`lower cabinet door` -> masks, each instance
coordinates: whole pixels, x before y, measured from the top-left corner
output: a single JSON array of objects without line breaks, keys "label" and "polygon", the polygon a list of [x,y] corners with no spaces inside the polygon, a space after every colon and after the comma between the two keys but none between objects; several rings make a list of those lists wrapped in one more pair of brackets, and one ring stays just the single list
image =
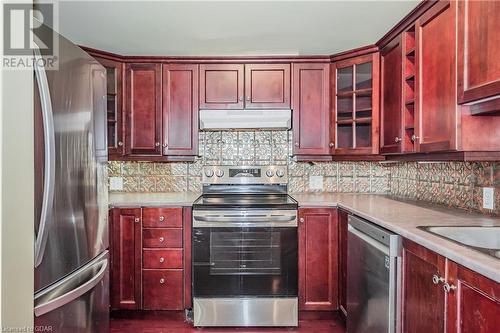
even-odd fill
[{"label": "lower cabinet door", "polygon": [[448,268],[449,276],[447,280],[450,288],[447,288],[448,292],[447,322],[448,332],[472,332],[477,333],[498,332],[500,327],[500,284],[453,262],[448,261]]},{"label": "lower cabinet door", "polygon": [[111,273],[110,293],[111,297],[110,301],[112,309],[119,309],[136,310],[141,308],[141,225],[140,221],[141,217],[141,208],[127,209],[114,208],[111,212],[111,228],[110,239],[111,265],[110,269]]},{"label": "lower cabinet door", "polygon": [[183,296],[184,292],[183,287],[183,270],[179,269],[163,269],[153,270],[145,269],[143,272],[143,310],[182,310],[184,307]]},{"label": "lower cabinet door", "polygon": [[334,310],[338,308],[338,239],[337,210],[329,208],[303,208],[299,210],[299,225],[298,229],[299,243],[299,310],[312,310],[323,311]]},{"label": "lower cabinet door", "polygon": [[403,262],[402,313],[402,331],[406,333],[439,332],[444,332],[445,314],[445,293],[443,287],[446,280],[445,271],[445,258],[425,248],[405,239],[404,241]]}]

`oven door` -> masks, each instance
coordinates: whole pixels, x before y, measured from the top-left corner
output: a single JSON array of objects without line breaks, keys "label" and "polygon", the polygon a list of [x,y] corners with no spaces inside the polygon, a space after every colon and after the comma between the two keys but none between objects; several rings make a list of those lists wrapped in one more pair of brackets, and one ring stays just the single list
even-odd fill
[{"label": "oven door", "polygon": [[297,228],[296,211],[292,210],[278,211],[219,211],[193,212],[193,297],[296,297],[298,288],[297,277]]}]

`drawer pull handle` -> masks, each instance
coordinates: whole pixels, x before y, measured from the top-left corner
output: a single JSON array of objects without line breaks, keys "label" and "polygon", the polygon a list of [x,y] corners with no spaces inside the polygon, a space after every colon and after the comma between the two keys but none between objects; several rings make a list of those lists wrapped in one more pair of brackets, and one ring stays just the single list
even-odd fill
[{"label": "drawer pull handle", "polygon": [[162,257],[161,256],[159,260],[160,262],[161,263],[162,263],[166,260]]},{"label": "drawer pull handle", "polygon": [[164,284],[165,283],[165,279],[163,278],[161,278],[159,282],[161,283],[159,284]]},{"label": "drawer pull handle", "polygon": [[164,242],[164,237],[159,237],[159,242],[162,243]]},{"label": "drawer pull handle", "polygon": [[159,217],[159,221],[162,222],[166,219],[165,218],[163,215]]}]

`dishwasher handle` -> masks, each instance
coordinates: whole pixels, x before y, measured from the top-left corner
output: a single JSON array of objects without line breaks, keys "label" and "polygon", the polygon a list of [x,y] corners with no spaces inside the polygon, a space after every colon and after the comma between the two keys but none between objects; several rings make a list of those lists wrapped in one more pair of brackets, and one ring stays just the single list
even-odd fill
[{"label": "dishwasher handle", "polygon": [[348,225],[368,237],[373,241],[376,241],[389,249],[389,255],[392,257],[402,257],[402,238],[401,236],[358,217],[353,215],[349,215],[348,220]]}]

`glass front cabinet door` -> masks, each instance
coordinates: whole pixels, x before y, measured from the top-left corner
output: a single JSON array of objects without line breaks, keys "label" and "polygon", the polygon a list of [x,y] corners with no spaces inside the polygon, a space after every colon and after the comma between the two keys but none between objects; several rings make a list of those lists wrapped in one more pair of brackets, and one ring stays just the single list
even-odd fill
[{"label": "glass front cabinet door", "polygon": [[331,154],[336,155],[367,155],[378,154],[379,144],[379,111],[378,107],[379,71],[379,53],[373,53],[336,62],[331,65],[332,110],[331,139]]}]

